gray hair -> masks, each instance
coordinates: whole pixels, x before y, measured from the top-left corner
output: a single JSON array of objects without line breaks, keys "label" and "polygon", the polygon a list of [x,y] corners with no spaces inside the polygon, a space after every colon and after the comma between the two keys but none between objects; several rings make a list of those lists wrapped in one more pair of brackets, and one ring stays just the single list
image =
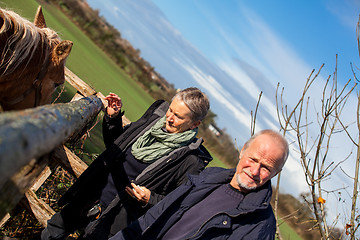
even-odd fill
[{"label": "gray hair", "polygon": [[282,168],[286,161],[288,157],[289,153],[289,148],[287,140],[280,134],[277,132],[273,130],[267,129],[260,131],[253,135],[244,145],[244,150],[248,148],[251,142],[256,138],[261,135],[267,135],[271,137],[276,141],[283,147],[284,153],[282,161],[282,164],[280,164],[280,169]]},{"label": "gray hair", "polygon": [[201,91],[198,88],[192,87],[181,90],[172,99],[177,98],[186,104],[186,106],[190,109],[191,113],[191,118],[194,122],[199,120],[201,121],[205,118],[210,107],[210,104],[207,96]]}]

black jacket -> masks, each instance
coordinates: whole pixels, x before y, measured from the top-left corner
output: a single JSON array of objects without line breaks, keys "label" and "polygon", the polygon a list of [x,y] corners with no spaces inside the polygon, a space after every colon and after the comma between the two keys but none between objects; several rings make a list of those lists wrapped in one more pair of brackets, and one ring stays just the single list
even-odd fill
[{"label": "black jacket", "polygon": [[[76,202],[79,207],[79,213],[74,213],[84,215],[88,209],[94,202],[98,200],[102,190],[107,182],[107,178],[110,172],[115,177],[114,182],[121,181],[122,176],[118,176],[117,172],[112,170],[118,169],[121,164],[122,155],[129,146],[140,136],[154,124],[159,119],[164,116],[168,108],[168,103],[162,100],[155,101],[139,120],[123,128],[121,121],[116,122],[114,119],[105,119],[103,126],[104,141],[107,148],[88,168],[65,194],[59,201],[59,205]],[[187,174],[197,174],[201,172],[212,159],[206,148],[202,144],[202,139],[197,139],[194,142],[187,146],[175,150],[166,156],[156,161],[143,171],[136,179],[136,184],[146,187],[152,191],[151,197],[147,207],[151,207],[159,201],[166,195],[187,180]],[[137,211],[131,211],[133,215],[129,218],[135,219],[145,212],[148,208],[142,208]]]},{"label": "black jacket", "polygon": [[[202,200],[214,190],[223,184],[228,184],[234,175],[235,169],[208,168],[197,176],[190,176],[188,182],[179,187],[151,209],[144,215],[122,231],[115,235],[111,240],[151,240],[160,239],[181,217],[185,212],[197,203]],[[216,239],[220,240],[229,239],[264,239],[268,240],[275,239],[276,221],[270,203],[272,192],[270,180],[262,186],[246,194],[237,207],[226,211],[217,213],[202,224],[200,228],[185,239]]]}]

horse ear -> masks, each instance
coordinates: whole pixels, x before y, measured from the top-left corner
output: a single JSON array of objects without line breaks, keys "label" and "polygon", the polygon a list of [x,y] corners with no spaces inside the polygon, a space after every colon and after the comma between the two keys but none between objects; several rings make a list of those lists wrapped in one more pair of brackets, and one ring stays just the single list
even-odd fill
[{"label": "horse ear", "polygon": [[40,28],[46,28],[46,24],[44,16],[42,12],[42,8],[41,5],[40,5],[37,10],[37,12],[35,16],[34,22],[35,26],[39,27]]},{"label": "horse ear", "polygon": [[73,42],[68,40],[65,40],[61,42],[53,49],[52,56],[52,58],[53,62],[58,64],[67,58],[72,48]]}]

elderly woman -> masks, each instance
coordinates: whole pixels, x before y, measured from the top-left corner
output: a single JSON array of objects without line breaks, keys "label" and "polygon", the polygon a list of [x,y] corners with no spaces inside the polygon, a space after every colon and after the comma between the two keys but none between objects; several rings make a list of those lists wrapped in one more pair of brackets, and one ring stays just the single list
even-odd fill
[{"label": "elderly woman", "polygon": [[61,212],[54,215],[48,222],[48,226],[42,233],[42,239],[63,239],[69,234],[87,225],[84,237],[90,239],[106,239],[125,227],[144,213],[178,186],[185,182],[188,174],[199,174],[212,159],[208,152],[202,144],[203,140],[196,138],[198,127],[207,114],[209,107],[209,101],[205,94],[196,88],[188,88],[176,93],[170,105],[163,100],[159,100],[152,104],[142,117],[137,121],[122,128],[121,99],[115,94],[111,94],[106,97],[108,104],[107,113],[104,117],[103,126],[103,133],[106,149],[89,167],[59,201],[60,205],[66,205]]}]

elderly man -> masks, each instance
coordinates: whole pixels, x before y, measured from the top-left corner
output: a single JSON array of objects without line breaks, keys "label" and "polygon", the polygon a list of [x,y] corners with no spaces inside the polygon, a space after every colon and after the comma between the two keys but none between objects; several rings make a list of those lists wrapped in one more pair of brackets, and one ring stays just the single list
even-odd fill
[{"label": "elderly man", "polygon": [[191,176],[188,182],[179,187],[131,225],[114,236],[110,240],[131,239],[161,239],[165,240],[196,239],[275,239],[276,221],[270,203],[272,192],[270,179],[280,172],[288,156],[288,143],[280,134],[271,130],[264,130],[253,136],[242,148],[236,169],[208,168],[197,176]]},{"label": "elderly man", "polygon": [[209,101],[205,94],[196,88],[188,88],[176,93],[170,105],[162,100],[154,102],[139,120],[127,126],[122,127],[121,99],[115,94],[110,94],[106,98],[109,103],[103,124],[103,132],[106,149],[89,167],[59,201],[59,205],[67,205],[50,219],[47,228],[42,232],[41,239],[63,239],[69,234],[87,225],[84,237],[91,239],[106,239],[114,234],[145,213],[147,209],[154,205],[177,187],[187,180],[187,174],[199,174],[212,159],[209,153],[202,145],[203,140],[196,138],[199,125],[206,115],[209,108]]}]

